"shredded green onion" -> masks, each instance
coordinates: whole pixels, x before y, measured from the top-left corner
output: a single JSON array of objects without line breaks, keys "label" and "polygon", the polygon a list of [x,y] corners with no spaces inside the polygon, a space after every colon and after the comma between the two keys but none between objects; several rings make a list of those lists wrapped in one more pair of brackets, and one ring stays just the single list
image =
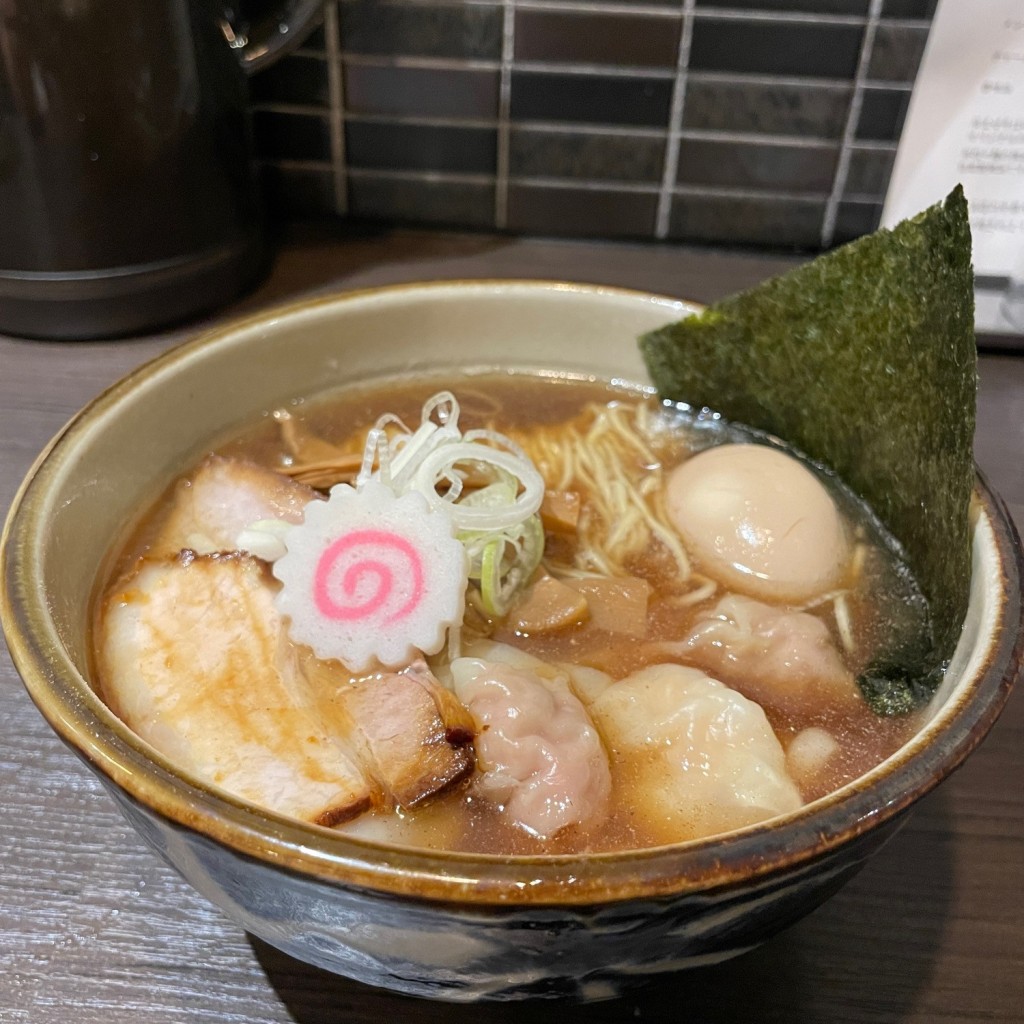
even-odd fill
[{"label": "shredded green onion", "polygon": [[[442,391],[428,398],[421,411],[421,423],[413,430],[392,414],[382,415],[367,436],[357,489],[372,478],[386,485],[398,495],[414,490],[422,494],[433,510],[446,512],[468,554],[468,578],[479,585],[482,603],[488,615],[503,616],[516,595],[528,582],[543,555],[544,535],[538,512],[544,493],[544,480],[522,448],[504,435],[488,429],[459,430],[459,404],[453,393]],[[474,490],[464,486],[470,477],[488,482]]]},{"label": "shredded green onion", "polygon": [[[510,438],[486,428],[459,430],[459,402],[452,393],[443,390],[429,397],[422,407],[420,424],[413,430],[392,413],[381,414],[367,434],[354,490],[363,491],[371,481],[386,486],[397,498],[414,490],[423,496],[432,510],[444,513],[467,554],[467,580],[479,588],[479,603],[489,616],[504,616],[518,593],[527,584],[542,559],[545,537],[538,512],[546,489],[544,480],[525,451]],[[271,562],[283,557],[288,549],[284,539],[292,525],[281,521],[251,523],[242,535],[247,546]]]},{"label": "shredded green onion", "polygon": [[485,544],[482,554],[480,573],[480,589],[483,605],[486,612],[491,615],[499,615],[503,613],[500,603],[500,590],[501,576],[500,567],[502,550],[504,546],[504,541],[498,537]]}]

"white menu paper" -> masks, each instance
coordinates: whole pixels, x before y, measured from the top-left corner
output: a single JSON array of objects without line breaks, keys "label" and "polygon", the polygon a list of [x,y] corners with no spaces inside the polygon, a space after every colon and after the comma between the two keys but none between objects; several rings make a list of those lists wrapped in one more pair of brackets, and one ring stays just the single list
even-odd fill
[{"label": "white menu paper", "polygon": [[941,0],[914,88],[881,221],[888,227],[943,198],[960,181],[969,202],[976,275],[1007,278],[1019,263],[1024,249],[1024,0]]}]

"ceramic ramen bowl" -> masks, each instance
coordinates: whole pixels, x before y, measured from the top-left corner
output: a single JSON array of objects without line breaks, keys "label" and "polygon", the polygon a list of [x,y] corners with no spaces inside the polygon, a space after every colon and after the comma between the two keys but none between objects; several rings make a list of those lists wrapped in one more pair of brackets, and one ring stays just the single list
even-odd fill
[{"label": "ceramic ramen bowl", "polygon": [[632,852],[577,856],[507,857],[430,852],[371,844],[263,811],[188,776],[134,735],[92,692],[89,651],[90,602],[109,551],[134,519],[211,439],[295,398],[353,381],[446,368],[521,368],[551,374],[644,381],[635,337],[693,310],[687,303],[623,290],[555,283],[469,282],[393,287],[304,302],[221,327],[143,367],[99,397],[72,421],[35,465],[15,501],[4,535],[3,616],[12,655],[32,697],[58,734],[92,767],[146,843],[243,928],[304,961],[359,980],[405,993],[456,1000],[611,996],[643,976],[726,959],[758,944],[805,914],[837,890],[897,830],[911,806],[959,765],[991,727],[1021,666],[1021,545],[1001,501],[979,479],[969,614],[955,658],[919,732],[875,770],[793,814],[716,838]]}]

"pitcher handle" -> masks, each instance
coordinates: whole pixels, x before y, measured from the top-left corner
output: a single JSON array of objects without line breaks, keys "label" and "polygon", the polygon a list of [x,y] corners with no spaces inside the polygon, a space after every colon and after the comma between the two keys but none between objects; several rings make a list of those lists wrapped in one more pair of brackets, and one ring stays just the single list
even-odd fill
[{"label": "pitcher handle", "polygon": [[227,9],[222,20],[222,28],[230,46],[237,51],[244,70],[250,74],[268,66],[280,57],[297,47],[322,16],[323,0],[278,0],[268,5],[267,11],[244,22]]}]

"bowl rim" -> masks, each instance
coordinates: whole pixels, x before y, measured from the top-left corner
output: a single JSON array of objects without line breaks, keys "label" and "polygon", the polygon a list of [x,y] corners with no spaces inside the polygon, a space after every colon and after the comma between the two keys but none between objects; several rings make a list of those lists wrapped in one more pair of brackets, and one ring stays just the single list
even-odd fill
[{"label": "bowl rim", "polygon": [[515,290],[615,295],[626,299],[699,309],[696,303],[634,289],[560,281],[517,279],[473,279],[418,282],[315,295],[219,324],[149,360],[108,387],[69,420],[36,458],[14,498],[0,538],[0,614],[12,659],[33,701],[58,735],[106,781],[174,826],[197,832],[247,858],[333,884],[424,900],[481,905],[585,905],[706,891],[810,865],[844,843],[893,820],[956,769],[992,727],[1024,662],[1024,610],[1021,591],[1024,553],[1009,511],[979,473],[976,488],[980,515],[991,527],[999,572],[998,621],[984,659],[964,693],[943,707],[927,730],[943,747],[911,741],[871,772],[783,818],[714,837],[664,846],[599,854],[506,856],[434,851],[358,839],[258,808],[181,772],[128,729],[97,697],[60,642],[41,589],[32,587],[33,569],[39,566],[40,530],[34,525],[60,460],[72,457],[76,441],[92,423],[115,413],[120,396],[174,371],[175,367],[256,327],[342,303],[450,290],[465,294]]}]

